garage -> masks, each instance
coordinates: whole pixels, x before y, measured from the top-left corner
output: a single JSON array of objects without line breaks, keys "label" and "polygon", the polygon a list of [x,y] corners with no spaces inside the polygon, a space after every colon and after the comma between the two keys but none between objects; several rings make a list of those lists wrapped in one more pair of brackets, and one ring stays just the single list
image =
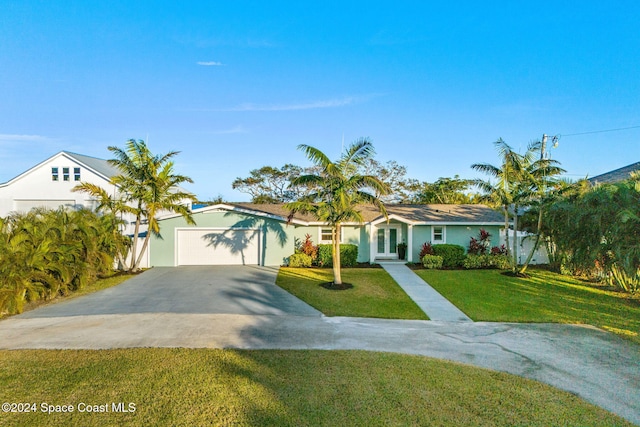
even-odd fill
[{"label": "garage", "polygon": [[176,228],[176,265],[259,265],[259,251],[260,233],[259,229],[235,228]]}]

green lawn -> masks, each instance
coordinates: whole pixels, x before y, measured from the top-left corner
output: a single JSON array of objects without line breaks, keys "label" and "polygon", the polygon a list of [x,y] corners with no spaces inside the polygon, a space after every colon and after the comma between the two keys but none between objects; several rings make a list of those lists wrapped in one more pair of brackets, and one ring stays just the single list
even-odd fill
[{"label": "green lawn", "polygon": [[24,311],[28,311],[44,305],[55,303],[102,290],[119,284],[135,276],[135,274],[127,273],[116,273],[108,277],[101,278],[90,284],[63,297],[60,296],[52,300],[47,301],[41,300],[36,301],[25,304]]},{"label": "green lawn", "polygon": [[[623,420],[570,394],[537,382],[506,374],[418,356],[355,351],[252,351],[189,349],[127,349],[97,351],[53,350],[0,351],[0,402],[36,403],[37,413],[0,413],[0,426],[98,426],[109,425],[132,426],[192,426],[215,425],[287,426],[436,425],[619,426],[631,425]],[[42,413],[42,403],[50,405],[73,405],[74,413]],[[88,405],[107,408],[109,412],[95,413],[79,412]],[[111,404],[124,403],[122,407],[136,412],[115,413]]]},{"label": "green lawn", "polygon": [[509,277],[496,270],[415,270],[416,273],[475,321],[555,323],[575,323],[588,324],[612,331],[640,343],[640,300],[631,298],[626,294],[599,289],[579,280],[540,269],[528,269],[528,278]]},{"label": "green lawn", "polygon": [[371,268],[346,268],[342,270],[342,276],[343,282],[353,284],[354,288],[340,291],[325,289],[319,284],[333,280],[332,269],[304,268],[288,268],[282,267],[279,272],[276,283],[281,287],[309,304],[328,316],[368,317],[398,319],[429,319],[383,269]]}]

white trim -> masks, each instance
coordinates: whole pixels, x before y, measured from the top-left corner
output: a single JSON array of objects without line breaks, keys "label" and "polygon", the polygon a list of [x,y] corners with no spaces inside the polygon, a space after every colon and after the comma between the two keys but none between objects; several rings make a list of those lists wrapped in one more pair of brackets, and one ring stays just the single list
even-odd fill
[{"label": "white trim", "polygon": [[388,219],[383,216],[370,222],[375,225],[379,224],[383,222],[387,222],[391,220],[396,220],[403,223],[410,224],[415,224],[415,221],[412,221],[398,215],[394,214],[388,216]]},{"label": "white trim", "polygon": [[407,228],[408,228],[407,233],[407,262],[413,262],[413,249],[412,251],[413,245],[413,225],[408,223]]},{"label": "white trim", "polygon": [[[446,225],[439,225],[439,224],[431,227],[431,243],[434,244],[445,244],[447,240],[446,235]],[[442,240],[435,241],[435,228],[438,227],[442,227]]]},{"label": "white trim", "polygon": [[[287,222],[287,218],[277,215],[236,206],[223,203],[207,206],[190,211],[192,215],[195,214],[211,212],[212,213],[222,211],[229,211],[247,214],[255,216],[263,217],[280,221]],[[179,217],[182,215],[173,213],[157,217],[160,220],[165,220]],[[294,219],[290,223],[297,225],[311,225],[310,223]]]},{"label": "white trim", "polygon": [[[317,239],[318,244],[331,244],[334,242],[331,240],[323,240],[322,237],[322,230],[324,229],[328,229],[332,230],[331,226],[324,225],[326,226],[318,226],[318,241]],[[341,224],[340,243],[341,244],[345,243],[344,242],[344,233],[342,229],[343,225],[344,224]]]},{"label": "white trim", "polygon": [[[397,244],[403,241],[402,236],[402,228],[401,224],[386,224],[375,227],[375,237],[373,240],[375,246],[373,251],[375,255],[375,258],[381,257],[386,258],[397,258],[398,255],[397,250],[393,252],[390,246],[390,241],[389,230],[393,229],[396,230],[396,244]],[[385,252],[380,254],[378,251],[378,230],[385,230],[384,236],[384,240]]]}]

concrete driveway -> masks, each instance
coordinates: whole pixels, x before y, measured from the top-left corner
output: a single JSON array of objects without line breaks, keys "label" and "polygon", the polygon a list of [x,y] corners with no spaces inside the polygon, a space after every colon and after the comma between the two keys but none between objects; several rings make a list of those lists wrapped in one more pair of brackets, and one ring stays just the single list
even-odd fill
[{"label": "concrete driveway", "polygon": [[17,318],[43,318],[121,314],[152,313],[214,314],[270,315],[320,316],[321,313],[302,301],[275,285],[278,269],[271,267],[247,266],[190,266],[188,267],[155,267],[117,286],[85,296],[36,309],[22,314]]}]

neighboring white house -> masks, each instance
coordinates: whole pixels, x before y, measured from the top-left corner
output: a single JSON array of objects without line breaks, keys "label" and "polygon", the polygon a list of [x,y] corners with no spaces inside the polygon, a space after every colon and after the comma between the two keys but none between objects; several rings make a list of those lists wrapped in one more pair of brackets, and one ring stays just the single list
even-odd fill
[{"label": "neighboring white house", "polygon": [[[96,208],[97,202],[88,194],[81,192],[72,192],[73,188],[82,182],[92,183],[103,188],[115,197],[118,189],[109,180],[120,171],[106,160],[66,151],[61,151],[7,182],[0,184],[0,217],[5,217],[11,212],[26,212],[35,207],[57,208],[61,206],[74,209],[86,208],[92,210]],[[123,218],[125,223],[124,234],[133,234],[133,217]],[[185,205],[191,206],[190,201],[185,199]],[[146,227],[139,231],[146,231]]]},{"label": "neighboring white house", "polygon": [[61,151],[7,182],[0,184],[0,217],[5,217],[11,212],[26,212],[35,207],[57,208],[61,206],[78,209],[83,207],[94,210],[96,203],[87,193],[73,192],[72,189],[81,182],[87,182],[101,186],[111,194],[116,195],[116,188],[110,182],[110,178],[119,172],[116,168],[112,166],[105,160],[66,151]]}]

